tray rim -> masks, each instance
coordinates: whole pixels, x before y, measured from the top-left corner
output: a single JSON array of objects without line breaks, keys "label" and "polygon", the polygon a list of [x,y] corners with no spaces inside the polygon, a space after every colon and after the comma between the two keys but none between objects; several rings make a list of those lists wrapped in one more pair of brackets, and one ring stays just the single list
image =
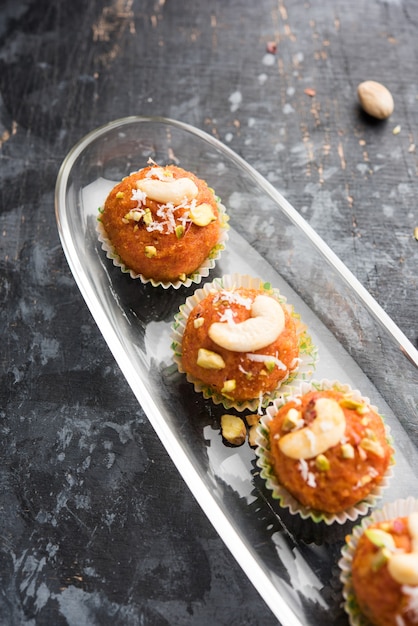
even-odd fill
[{"label": "tray rim", "polygon": [[175,127],[192,134],[210,144],[250,174],[296,226],[300,228],[341,277],[356,293],[370,313],[382,324],[398,344],[404,355],[418,369],[418,351],[396,324],[342,261],[279,191],[241,157],[230,148],[204,131],[187,123],[161,116],[134,116],[115,119],[92,130],[81,138],[68,152],[59,169],[54,193],[55,215],[61,244],[71,272],[89,310],[125,378],[168,454],[205,514],[229,550],[275,616],[286,626],[303,626],[256,560],[248,551],[244,543],[219,505],[207,489],[202,490],[202,483],[196,468],[172,435],[168,426],[163,420],[158,420],[155,415],[158,410],[149,391],[124,358],[124,351],[113,325],[105,313],[98,298],[86,286],[85,274],[72,238],[65,234],[70,232],[65,208],[65,192],[72,165],[90,143],[113,129],[138,123],[159,123]]}]

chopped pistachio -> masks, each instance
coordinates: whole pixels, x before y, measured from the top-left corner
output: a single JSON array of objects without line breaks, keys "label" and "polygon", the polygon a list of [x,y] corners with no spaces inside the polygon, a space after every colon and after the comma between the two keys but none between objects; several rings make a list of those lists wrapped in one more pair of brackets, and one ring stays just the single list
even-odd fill
[{"label": "chopped pistachio", "polygon": [[341,445],[341,449],[342,457],[345,459],[350,459],[354,458],[354,448],[350,443],[346,443]]},{"label": "chopped pistachio", "polygon": [[179,239],[184,235],[185,229],[183,225],[177,225],[175,228],[175,233],[177,238]]},{"label": "chopped pistachio", "polygon": [[125,223],[129,223],[130,219],[136,222],[140,221],[142,217],[142,212],[134,209],[127,212],[122,220]]},{"label": "chopped pistachio", "polygon": [[221,355],[209,350],[202,348],[198,349],[197,365],[206,369],[212,369],[219,370],[225,368],[225,363]]},{"label": "chopped pistachio", "polygon": [[226,441],[234,445],[241,445],[245,441],[247,432],[246,427],[243,421],[240,417],[234,415],[228,414],[223,414],[221,417],[221,427],[222,435]]},{"label": "chopped pistachio", "polygon": [[391,553],[388,549],[383,547],[372,557],[371,562],[371,571],[375,572],[379,571],[389,560],[391,557]]},{"label": "chopped pistachio", "polygon": [[149,208],[146,208],[143,216],[143,220],[146,225],[149,226],[152,222],[153,221],[152,214]]},{"label": "chopped pistachio", "polygon": [[235,390],[236,386],[236,380],[234,379],[230,379],[225,381],[223,386],[221,390],[221,393],[227,394],[230,393]]},{"label": "chopped pistachio", "polygon": [[270,373],[274,370],[275,366],[275,362],[273,361],[266,361],[265,364],[265,366],[268,372]]},{"label": "chopped pistachio", "polygon": [[292,407],[293,408],[290,408],[285,417],[282,428],[286,431],[290,431],[294,429],[297,425],[299,421],[301,418],[301,412],[296,409]]},{"label": "chopped pistachio", "polygon": [[204,319],[203,317],[199,317],[195,319],[194,318],[193,325],[195,329],[197,329],[201,327],[204,323]]},{"label": "chopped pistachio", "polygon": [[380,548],[383,547],[390,549],[395,549],[395,543],[392,535],[385,531],[378,528],[368,528],[364,531],[366,536],[375,546]]},{"label": "chopped pistachio", "polygon": [[316,466],[318,470],[323,471],[328,471],[330,468],[330,463],[327,457],[323,454],[320,454],[316,457],[315,462]]},{"label": "chopped pistachio", "polygon": [[253,424],[255,425],[250,426],[248,434],[248,439],[249,445],[254,448],[257,444],[257,440],[258,424]]},{"label": "chopped pistachio", "polygon": [[348,409],[355,410],[361,414],[363,414],[365,407],[367,411],[367,406],[362,402],[360,402],[348,396],[346,396],[340,400],[339,403],[342,408],[346,408]]},{"label": "chopped pistachio", "polygon": [[261,417],[257,414],[249,414],[245,416],[246,421],[249,426],[258,425],[260,418]]},{"label": "chopped pistachio", "polygon": [[365,415],[365,414],[369,413],[369,408],[365,403],[364,405],[357,408],[356,411],[358,413],[361,415]]},{"label": "chopped pistachio", "polygon": [[193,223],[200,227],[207,226],[211,222],[215,220],[216,218],[213,212],[211,205],[207,203],[202,203],[191,209],[190,214],[190,218]]},{"label": "chopped pistachio", "polygon": [[116,198],[119,199],[123,199],[124,197],[124,192],[120,191],[116,193]]},{"label": "chopped pistachio", "polygon": [[382,446],[379,442],[369,438],[365,437],[360,441],[360,445],[362,449],[375,455],[379,457],[384,457],[384,450]]},{"label": "chopped pistachio", "polygon": [[368,474],[363,476],[362,477],[359,481],[359,486],[364,486],[371,482],[372,481],[372,477]]},{"label": "chopped pistachio", "polygon": [[373,440],[377,440],[377,438],[376,434],[372,429],[366,428],[365,432],[365,436],[369,439]]},{"label": "chopped pistachio", "polygon": [[149,246],[145,246],[145,255],[147,258],[151,258],[155,257],[157,253],[157,248],[156,250],[155,246],[147,245]]}]

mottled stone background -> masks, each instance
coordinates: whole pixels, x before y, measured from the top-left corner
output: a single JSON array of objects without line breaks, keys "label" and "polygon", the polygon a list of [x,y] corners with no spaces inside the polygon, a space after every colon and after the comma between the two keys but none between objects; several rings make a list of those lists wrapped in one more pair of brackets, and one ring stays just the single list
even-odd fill
[{"label": "mottled stone background", "polygon": [[[273,0],[152,0],[3,0],[0,5],[0,342],[1,489],[0,494],[0,623],[4,625],[230,625],[266,626],[277,623],[200,510],[161,445],[115,363],[79,293],[62,252],[54,216],[54,190],[57,173],[65,154],[85,133],[113,119],[129,115],[162,115],[188,122],[216,136],[242,156],[287,197],[395,321],[413,345],[418,346],[417,311],[418,212],[417,208],[418,58],[418,4],[413,0],[324,0],[320,2]],[[360,112],[356,98],[356,84],[369,78],[383,82],[395,96],[395,111],[389,120],[379,124]],[[275,245],[277,236],[268,218],[257,217],[248,224],[249,232]]]}]

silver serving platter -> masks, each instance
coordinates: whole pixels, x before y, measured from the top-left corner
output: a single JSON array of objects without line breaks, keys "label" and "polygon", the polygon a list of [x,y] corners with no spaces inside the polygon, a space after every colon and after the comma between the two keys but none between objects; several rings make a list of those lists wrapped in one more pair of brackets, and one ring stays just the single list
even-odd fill
[{"label": "silver serving platter", "polygon": [[204,399],[174,366],[170,347],[172,321],[180,305],[199,285],[174,289],[155,288],[123,274],[105,255],[98,240],[96,228],[98,209],[110,188],[124,176],[146,165],[149,156],[159,164],[173,162],[205,179],[217,192],[231,217],[228,246],[206,280],[237,272],[257,276],[277,287],[301,315],[318,349],[319,360],[314,377],[346,382],[369,398],[384,416],[395,442],[396,460],[393,478],[380,503],[417,494],[418,462],[418,351],[350,272],[289,203],[268,182],[234,152],[213,137],[187,124],[164,118],[127,117],[112,122],[88,134],[69,153],[61,166],[56,187],[56,216],[63,249],[76,282],[117,363],[175,465],[220,536],[281,624],[285,626],[307,626],[348,624],[343,609],[338,567],[341,547],[353,523],[329,526],[307,522],[279,508],[259,476],[253,449],[246,444],[236,448],[224,445],[218,426],[223,409]]}]

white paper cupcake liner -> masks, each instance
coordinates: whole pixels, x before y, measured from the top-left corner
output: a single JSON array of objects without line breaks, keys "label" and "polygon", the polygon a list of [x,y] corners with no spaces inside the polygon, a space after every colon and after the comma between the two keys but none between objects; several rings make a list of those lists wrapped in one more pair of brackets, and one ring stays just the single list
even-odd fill
[{"label": "white paper cupcake liner", "polygon": [[114,266],[119,268],[124,273],[129,274],[132,279],[139,279],[143,285],[149,283],[154,287],[161,287],[165,289],[172,288],[177,289],[183,286],[190,287],[193,283],[200,284],[203,278],[207,277],[216,264],[226,246],[228,239],[228,218],[224,205],[218,202],[218,206],[221,216],[221,230],[219,240],[209,253],[208,257],[204,261],[193,273],[187,276],[185,280],[179,280],[172,282],[157,281],[152,278],[148,278],[128,268],[122,261],[109,240],[103,225],[99,218],[97,222],[97,230],[98,236],[101,246],[107,257],[113,262]]},{"label": "white paper cupcake liner", "polygon": [[[195,392],[202,393],[206,399],[210,398],[216,405],[221,404],[227,409],[235,409],[239,411],[248,410],[259,413],[281,392],[297,380],[310,379],[315,368],[318,356],[316,347],[312,342],[311,338],[306,329],[300,322],[298,314],[294,312],[293,307],[287,303],[286,299],[278,290],[259,278],[247,275],[242,275],[237,273],[224,276],[204,285],[201,289],[196,290],[193,295],[189,296],[176,315],[172,329],[172,342],[173,358],[180,373],[186,373],[187,380],[194,385]],[[185,372],[182,366],[182,340],[188,317],[197,304],[215,290],[220,291],[240,287],[268,291],[274,295],[282,305],[286,306],[289,313],[301,327],[300,336],[300,351],[298,363],[286,380],[282,380],[279,387],[269,393],[265,393],[262,397],[241,402],[235,402],[216,392],[206,384]]]},{"label": "white paper cupcake liner", "polygon": [[[370,508],[374,506],[389,483],[392,476],[392,462],[380,483],[360,502],[346,510],[336,513],[330,513],[318,511],[303,505],[280,484],[274,473],[272,465],[268,435],[269,425],[278,409],[294,397],[303,395],[312,390],[323,390],[336,388],[344,393],[351,393],[354,400],[361,400],[366,403],[377,412],[377,408],[371,405],[369,399],[356,390],[352,389],[350,385],[324,379],[320,381],[305,381],[301,383],[299,389],[295,389],[281,393],[267,409],[266,414],[261,418],[257,433],[256,446],[257,465],[261,470],[260,475],[265,481],[266,487],[272,491],[272,496],[282,508],[288,509],[291,514],[298,515],[305,519],[310,519],[317,523],[323,522],[328,525],[336,523],[343,524],[349,521],[355,521],[359,516],[366,515]],[[390,440],[390,428],[385,424],[387,440]]]},{"label": "white paper cupcake liner", "polygon": [[380,509],[376,510],[368,517],[363,519],[360,524],[354,527],[351,533],[341,551],[342,556],[338,563],[340,570],[340,579],[343,585],[344,608],[349,618],[349,622],[351,626],[373,626],[361,611],[357,603],[352,584],[352,562],[359,540],[366,528],[373,524],[391,520],[401,517],[406,517],[412,513],[418,512],[418,499],[411,496],[404,499],[399,499],[393,502],[387,503]]}]

